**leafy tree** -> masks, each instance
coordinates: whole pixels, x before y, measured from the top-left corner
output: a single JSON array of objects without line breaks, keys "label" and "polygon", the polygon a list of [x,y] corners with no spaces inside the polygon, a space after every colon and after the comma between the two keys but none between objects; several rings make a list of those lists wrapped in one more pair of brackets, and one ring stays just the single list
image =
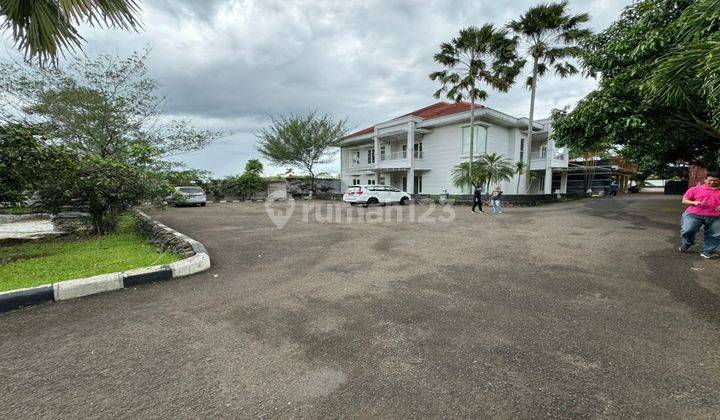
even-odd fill
[{"label": "leafy tree", "polygon": [[279,166],[292,166],[308,171],[311,183],[311,191],[315,193],[315,177],[314,168],[319,164],[327,163],[332,160],[336,151],[331,149],[339,146],[340,141],[347,133],[346,120],[337,121],[328,115],[319,116],[315,110],[304,115],[292,115],[288,117],[282,116],[272,119],[272,125],[268,128],[263,129],[258,136],[258,144],[256,148],[262,156]]},{"label": "leafy tree", "polygon": [[[685,9],[677,20],[671,24],[670,30],[677,34],[676,43],[670,50],[669,54],[657,61],[658,66],[648,79],[647,90],[661,102],[668,106],[686,109],[689,115],[685,122],[720,141],[720,59],[720,0],[700,0],[692,3]],[[701,110],[697,115],[694,111],[697,107]]]},{"label": "leafy tree", "polygon": [[251,199],[257,192],[265,190],[266,186],[265,181],[261,178],[259,174],[252,172],[246,172],[241,175],[234,177],[227,177],[225,180],[225,191],[229,192],[243,200]]},{"label": "leafy tree", "polygon": [[570,112],[566,109],[554,112],[554,139],[560,144],[588,151],[597,150],[599,145],[610,144],[641,171],[648,173],[664,173],[669,166],[679,161],[694,162],[707,166],[717,166],[720,135],[718,91],[720,68],[717,51],[720,40],[720,0],[644,0],[627,7],[618,20],[607,29],[583,42],[582,63],[588,72],[600,77],[599,88],[589,94]]},{"label": "leafy tree", "polygon": [[161,201],[172,191],[164,174],[174,165],[162,159],[169,154],[200,148],[219,135],[215,132],[195,129],[183,120],[166,121],[162,114],[162,99],[155,94],[156,82],[148,77],[143,55],[135,54],[123,59],[104,55],[94,60],[78,60],[65,69],[0,64],[0,89],[14,100],[1,104],[11,108],[5,111],[25,123],[32,123],[41,128],[48,144],[60,149],[59,157],[43,164],[53,169],[41,171],[53,175],[39,181],[38,190],[42,205],[53,210],[69,205],[87,208],[92,217],[95,232],[103,234],[114,229],[117,215],[132,205],[144,201]]},{"label": "leafy tree", "polygon": [[5,22],[0,27],[11,32],[16,46],[29,58],[37,57],[43,62],[56,59],[65,50],[73,51],[80,48],[83,40],[77,28],[78,24],[86,24],[125,29],[139,29],[141,25],[138,16],[140,9],[137,0],[0,0],[0,14]]},{"label": "leafy tree", "polygon": [[181,186],[196,185],[207,191],[206,187],[209,181],[210,172],[205,170],[191,169],[184,170],[173,170],[167,171],[164,175],[165,179],[173,186]]},{"label": "leafy tree", "polygon": [[259,160],[255,159],[250,159],[246,164],[245,168],[245,172],[248,173],[261,174],[263,170],[263,166],[261,162]]},{"label": "leafy tree", "polygon": [[[506,25],[521,38],[525,55],[530,58],[532,68],[531,75],[526,81],[531,93],[526,149],[531,151],[534,119],[534,111],[538,79],[547,73],[551,69],[560,77],[564,78],[578,73],[578,69],[568,60],[579,57],[581,50],[577,43],[591,34],[589,30],[581,28],[581,24],[586,23],[589,19],[589,14],[580,14],[572,15],[567,12],[568,1],[564,0],[560,2],[533,6],[516,20],[510,22]],[[528,153],[527,160],[528,168],[531,161],[530,153]]]},{"label": "leafy tree", "polygon": [[224,181],[226,191],[230,192],[243,200],[250,199],[259,191],[262,191],[266,189],[266,182],[260,177],[263,167],[262,163],[259,160],[253,159],[248,161],[245,167],[245,171],[242,175],[234,177],[227,177]]},{"label": "leafy tree", "polygon": [[35,189],[44,162],[49,159],[53,159],[51,151],[45,147],[39,137],[39,133],[37,128],[20,124],[8,124],[0,127],[0,169],[0,204],[16,206],[25,200]]},{"label": "leafy tree", "polygon": [[437,98],[444,96],[456,102],[470,101],[470,150],[468,170],[468,180],[472,180],[475,129],[474,125],[475,101],[485,101],[488,93],[480,87],[484,85],[501,92],[506,92],[512,85],[524,62],[516,57],[517,38],[508,36],[508,31],[495,29],[492,24],[486,24],[479,28],[473,26],[460,30],[459,36],[440,45],[440,51],[434,55],[434,60],[446,69],[429,74],[430,79],[439,81],[443,86],[433,94]]}]

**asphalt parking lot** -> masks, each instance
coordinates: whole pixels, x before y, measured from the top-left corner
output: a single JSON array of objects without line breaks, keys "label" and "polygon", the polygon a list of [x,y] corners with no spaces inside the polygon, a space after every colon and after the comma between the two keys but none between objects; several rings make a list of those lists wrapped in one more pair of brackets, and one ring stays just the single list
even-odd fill
[{"label": "asphalt parking lot", "polygon": [[677,224],[682,208],[677,197],[634,195],[505,210],[504,215],[472,214],[468,207],[399,206],[361,209],[298,201],[287,218],[287,203],[276,203],[269,213],[263,203],[232,203],[149,212],[156,219],[206,244],[214,264],[210,270],[191,277],[0,314],[0,412],[5,417],[286,417],[548,417],[716,417],[720,411],[720,261],[704,261],[696,254],[677,254]]}]

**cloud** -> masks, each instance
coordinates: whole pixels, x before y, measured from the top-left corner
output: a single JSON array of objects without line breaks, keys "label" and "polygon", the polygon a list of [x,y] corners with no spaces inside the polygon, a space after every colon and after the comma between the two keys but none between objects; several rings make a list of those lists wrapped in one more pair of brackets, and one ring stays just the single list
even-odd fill
[{"label": "cloud", "polygon": [[[433,0],[429,1],[351,0],[340,2],[328,0],[205,0],[145,0],[143,4],[144,31],[133,33],[95,28],[82,28],[86,54],[109,53],[126,54],[149,45],[152,49],[149,65],[152,76],[161,83],[161,93],[167,97],[167,113],[191,117],[198,125],[218,127],[235,133],[205,150],[179,157],[191,166],[212,170],[218,176],[237,173],[248,159],[258,157],[254,149],[255,133],[269,121],[269,115],[299,113],[314,109],[341,118],[349,117],[351,128],[362,128],[435,102],[432,93],[438,88],[427,75],[438,68],[432,58],[440,43],[451,39],[462,27],[492,22],[499,26],[523,13],[533,2],[514,0],[504,2],[490,1]],[[595,81],[578,78],[563,80],[547,75],[539,84],[536,115],[544,117],[554,108],[573,104],[595,86]],[[593,29],[600,30],[613,21],[629,1],[609,0],[586,2],[575,0],[570,5],[573,12],[590,12]],[[506,94],[491,93],[486,105],[522,117],[528,113],[529,92],[519,85]],[[339,170],[338,163],[325,166],[333,173]],[[267,172],[275,174],[285,169],[270,167]]]}]

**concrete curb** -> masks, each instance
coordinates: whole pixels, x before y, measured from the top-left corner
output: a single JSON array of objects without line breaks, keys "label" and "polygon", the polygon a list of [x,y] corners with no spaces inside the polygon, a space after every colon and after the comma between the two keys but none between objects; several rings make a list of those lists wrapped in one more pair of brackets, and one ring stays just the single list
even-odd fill
[{"label": "concrete curb", "polygon": [[30,288],[14,290],[0,293],[0,313],[9,311],[44,302],[66,300],[140,285],[194,274],[208,269],[212,266],[206,249],[203,244],[153,220],[147,214],[135,209],[137,216],[159,227],[192,246],[194,255],[170,264],[138,268],[125,271],[98,275],[90,277],[70,280]]}]

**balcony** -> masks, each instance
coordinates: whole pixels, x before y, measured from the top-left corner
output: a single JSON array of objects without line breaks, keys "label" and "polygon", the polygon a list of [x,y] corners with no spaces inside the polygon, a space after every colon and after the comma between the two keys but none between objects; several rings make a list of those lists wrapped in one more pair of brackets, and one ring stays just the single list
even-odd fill
[{"label": "balcony", "polygon": [[[556,168],[554,167],[566,168],[568,165],[568,161],[565,149],[560,148],[547,151],[549,150],[543,149],[543,150],[529,153],[531,161],[530,168],[532,170],[542,170],[546,169],[550,160],[551,167]],[[548,154],[551,153],[551,159],[548,159]]]},{"label": "balcony", "polygon": [[[386,161],[407,160],[407,151],[396,151],[398,152],[382,153],[380,155],[380,161]],[[413,155],[414,159],[420,160],[423,159],[423,151],[414,150]]]}]

